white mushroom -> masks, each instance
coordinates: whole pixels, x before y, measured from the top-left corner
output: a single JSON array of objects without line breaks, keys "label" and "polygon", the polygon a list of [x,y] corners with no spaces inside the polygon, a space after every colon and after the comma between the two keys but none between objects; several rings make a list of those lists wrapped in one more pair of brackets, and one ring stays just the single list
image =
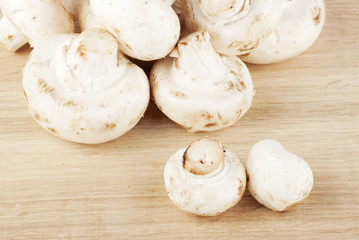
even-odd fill
[{"label": "white mushroom", "polygon": [[267,207],[275,211],[286,211],[291,209],[308,197],[311,191],[313,184],[313,175],[311,169],[305,161],[297,156],[287,151],[276,140],[262,140],[254,145],[251,150],[246,163],[246,169],[248,176],[248,187],[249,191],[256,200]]},{"label": "white mushroom", "polygon": [[215,140],[208,138],[203,138],[192,143],[186,148],[181,149],[171,156],[166,165],[164,172],[164,178],[166,189],[170,198],[177,207],[186,212],[203,216],[216,216],[237,204],[244,194],[246,185],[246,175],[244,167],[236,155],[232,153]]},{"label": "white mushroom", "polygon": [[287,5],[288,0],[181,0],[182,10],[185,17],[186,25],[190,31],[207,30],[210,34],[212,39],[212,43],[217,52],[227,55],[242,55],[247,53],[256,48],[264,39],[268,37],[278,24],[282,13],[282,9]]},{"label": "white mushroom", "polygon": [[50,39],[40,48],[35,48],[26,64],[23,75],[24,92],[28,102],[28,107],[32,115],[39,124],[51,133],[69,141],[92,144],[105,142],[117,138],[135,126],[146,110],[149,100],[149,85],[148,80],[143,70],[130,62],[124,57],[119,49],[117,39],[111,34],[105,30],[97,29],[90,29],[78,35],[58,35],[55,39]]},{"label": "white mushroom", "polygon": [[124,0],[90,0],[91,9],[95,16],[100,19],[108,31],[116,36],[120,43],[121,50],[131,57],[146,61],[156,60],[166,56],[174,47],[178,40],[180,33],[180,25],[179,20],[171,5],[173,1],[155,0],[138,0],[134,1]]},{"label": "white mushroom", "polygon": [[324,0],[296,0],[284,10],[284,12],[280,22],[275,31],[255,49],[246,56],[241,56],[242,60],[252,63],[261,64],[266,64],[278,62],[291,58],[307,50],[315,41],[318,37],[323,27],[325,19],[325,7]]},{"label": "white mushroom", "polygon": [[[18,50],[24,43],[24,38],[26,38],[34,48],[36,44],[41,45],[44,38],[50,37],[56,34],[69,33],[73,33],[75,29],[74,19],[72,14],[68,12],[59,0],[52,1],[36,0],[0,0],[0,6],[4,15],[13,26],[11,27],[5,22],[5,32],[10,31],[15,31],[12,28],[16,29],[16,35],[18,40],[10,45],[5,43],[4,44],[9,50],[14,51]],[[8,36],[13,34],[7,32]]]},{"label": "white mushroom", "polygon": [[159,108],[171,119],[186,129],[191,132],[202,131],[212,131],[221,129],[232,125],[247,112],[251,105],[254,92],[252,80],[249,71],[243,62],[237,56],[222,56],[216,53],[211,44],[208,32],[196,32],[180,40],[178,45],[168,57],[155,63],[151,75],[150,80],[153,99]]}]

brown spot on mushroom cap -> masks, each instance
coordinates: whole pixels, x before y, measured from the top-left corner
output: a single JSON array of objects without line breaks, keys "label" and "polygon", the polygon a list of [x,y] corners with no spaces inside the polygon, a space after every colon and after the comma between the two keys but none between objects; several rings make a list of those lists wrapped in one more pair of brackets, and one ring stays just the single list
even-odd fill
[{"label": "brown spot on mushroom cap", "polygon": [[80,56],[80,57],[84,59],[86,57],[86,53],[87,51],[84,45],[80,42],[78,47],[76,51]]},{"label": "brown spot on mushroom cap", "polygon": [[214,127],[219,125],[216,123],[210,123],[208,124],[207,124],[203,127],[208,128]]},{"label": "brown spot on mushroom cap", "polygon": [[78,106],[72,101],[67,101],[69,102],[65,102],[63,105],[68,107],[73,106]]},{"label": "brown spot on mushroom cap", "polygon": [[313,20],[315,25],[319,25],[321,22],[321,17],[322,9],[318,6],[317,6],[313,8]]},{"label": "brown spot on mushroom cap", "polygon": [[35,120],[40,121],[41,118],[39,114],[37,113],[35,113],[34,116]]},{"label": "brown spot on mushroom cap", "polygon": [[28,98],[26,93],[24,89],[23,90],[23,94],[24,92],[25,99],[27,103],[28,105],[29,103]]},{"label": "brown spot on mushroom cap", "polygon": [[176,97],[185,98],[187,97],[187,95],[180,91],[174,91],[176,92],[172,92],[171,94]]},{"label": "brown spot on mushroom cap", "polygon": [[33,115],[34,119],[39,122],[47,122],[48,124],[49,120],[46,118],[42,118],[40,114],[38,112],[34,112]]},{"label": "brown spot on mushroom cap", "polygon": [[234,83],[232,81],[228,81],[227,84],[228,87],[227,90],[232,90],[234,87]]},{"label": "brown spot on mushroom cap", "polygon": [[207,120],[211,120],[213,118],[213,114],[212,116],[209,112],[207,112],[200,115]]},{"label": "brown spot on mushroom cap", "polygon": [[8,37],[8,40],[12,41],[10,40],[12,40],[14,36],[12,35],[8,35],[7,39]]},{"label": "brown spot on mushroom cap", "polygon": [[40,92],[40,93],[44,93],[49,95],[52,96],[55,94],[55,89],[49,86],[48,85],[46,81],[42,79],[40,79],[38,80],[38,84]]},{"label": "brown spot on mushroom cap", "polygon": [[237,91],[242,92],[246,90],[247,88],[247,87],[243,81],[242,80],[238,80],[238,84],[237,82],[236,87]]},{"label": "brown spot on mushroom cap", "polygon": [[115,123],[108,123],[110,124],[105,124],[105,129],[107,130],[111,130],[115,128],[116,128],[117,124]]},{"label": "brown spot on mushroom cap", "polygon": [[47,130],[56,135],[58,135],[57,131],[55,129],[51,128],[47,128]]}]

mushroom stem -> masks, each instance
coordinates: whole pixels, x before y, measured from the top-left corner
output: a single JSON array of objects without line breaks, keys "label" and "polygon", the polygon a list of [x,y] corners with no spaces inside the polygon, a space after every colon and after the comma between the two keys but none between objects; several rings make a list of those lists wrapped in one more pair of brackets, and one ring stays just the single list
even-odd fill
[{"label": "mushroom stem", "polygon": [[[127,64],[120,64],[120,62],[127,62],[118,48],[118,42],[108,31],[101,29],[94,28],[85,31],[73,42],[69,42],[63,46],[61,51],[59,51],[56,57],[57,61],[62,64],[56,64],[56,73],[58,79],[64,79],[64,81],[72,86],[76,86],[76,89],[80,89],[85,92],[94,92],[107,86],[108,87],[121,76],[126,68]],[[109,72],[110,68],[115,68],[117,72]],[[104,81],[99,81],[103,78],[107,79]]]},{"label": "mushroom stem", "polygon": [[21,34],[14,25],[10,23],[8,19],[4,16],[3,16],[0,21],[0,43],[8,50],[12,52],[15,52],[27,43],[27,40],[23,34]]},{"label": "mushroom stem", "polygon": [[97,78],[105,74],[109,66],[117,64],[118,52],[118,44],[115,39],[110,37],[106,38],[102,37],[101,33],[104,35],[110,35],[110,33],[104,30],[97,29],[92,31],[86,31],[81,34],[72,45],[67,53],[67,57],[69,65],[76,70],[76,68],[83,71],[88,74],[89,73],[92,78]]},{"label": "mushroom stem", "polygon": [[183,155],[183,168],[189,172],[196,175],[205,175],[209,174],[213,172],[221,166],[223,159],[223,155],[224,147],[217,141],[207,137],[197,140],[190,144],[186,150]]},{"label": "mushroom stem", "polygon": [[178,42],[178,48],[173,50],[173,52],[169,55],[172,57],[178,57],[178,61],[174,61],[178,63],[185,72],[197,79],[204,79],[208,83],[215,82],[221,79],[225,76],[226,72],[225,66],[220,55],[216,53],[216,52],[212,46],[208,32],[196,32],[187,36]]}]

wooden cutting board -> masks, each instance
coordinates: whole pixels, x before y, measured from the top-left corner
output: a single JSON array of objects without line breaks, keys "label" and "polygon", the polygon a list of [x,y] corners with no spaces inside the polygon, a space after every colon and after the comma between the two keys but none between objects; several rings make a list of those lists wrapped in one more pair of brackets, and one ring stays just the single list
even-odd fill
[{"label": "wooden cutting board", "polygon": [[[0,239],[205,239],[359,239],[359,13],[359,2],[351,0],[327,0],[327,20],[323,33],[311,49],[298,57],[282,63],[265,66],[249,65],[257,92],[253,106],[246,116],[231,128],[212,133],[190,134],[169,120],[151,103],[144,117],[134,129],[120,138],[105,144],[90,146],[66,142],[47,133],[31,117],[27,110],[22,89],[21,72],[30,50],[28,46],[15,54],[9,53],[0,47]],[[207,135],[216,138],[240,157],[244,163],[252,144],[262,139],[271,138],[279,140],[287,149],[303,157],[313,169],[315,181],[313,191],[307,200],[292,211],[285,213],[275,213],[260,205],[247,192],[238,206],[217,217],[207,218],[190,216],[178,210],[170,201],[164,188],[163,170],[168,157],[178,149],[187,145],[193,140]]]}]

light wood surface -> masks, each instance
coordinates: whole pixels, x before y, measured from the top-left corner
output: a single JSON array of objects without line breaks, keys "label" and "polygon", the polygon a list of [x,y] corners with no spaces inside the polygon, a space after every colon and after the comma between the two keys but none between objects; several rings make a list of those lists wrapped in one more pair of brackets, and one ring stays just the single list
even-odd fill
[{"label": "light wood surface", "polygon": [[[27,110],[22,90],[21,73],[30,49],[26,48],[15,54],[9,53],[0,47],[0,239],[232,239],[359,239],[359,24],[359,2],[352,0],[331,0],[327,3],[327,21],[322,35],[310,50],[296,58],[279,64],[264,66],[249,65],[257,91],[253,106],[247,115],[234,126],[228,129],[208,134],[189,134],[168,119],[151,103],[144,117],[132,131],[118,139],[102,145],[90,146],[66,142],[47,133],[31,117]],[[258,204],[247,192],[237,206],[218,217],[206,218],[187,215],[176,208],[169,199],[164,188],[163,170],[168,157],[178,149],[187,145],[193,140],[206,135],[216,138],[240,157],[244,163],[252,144],[262,139],[271,138],[279,140],[287,149],[303,157],[313,169],[315,181],[313,191],[307,200],[292,211],[285,213],[275,213]]]}]

